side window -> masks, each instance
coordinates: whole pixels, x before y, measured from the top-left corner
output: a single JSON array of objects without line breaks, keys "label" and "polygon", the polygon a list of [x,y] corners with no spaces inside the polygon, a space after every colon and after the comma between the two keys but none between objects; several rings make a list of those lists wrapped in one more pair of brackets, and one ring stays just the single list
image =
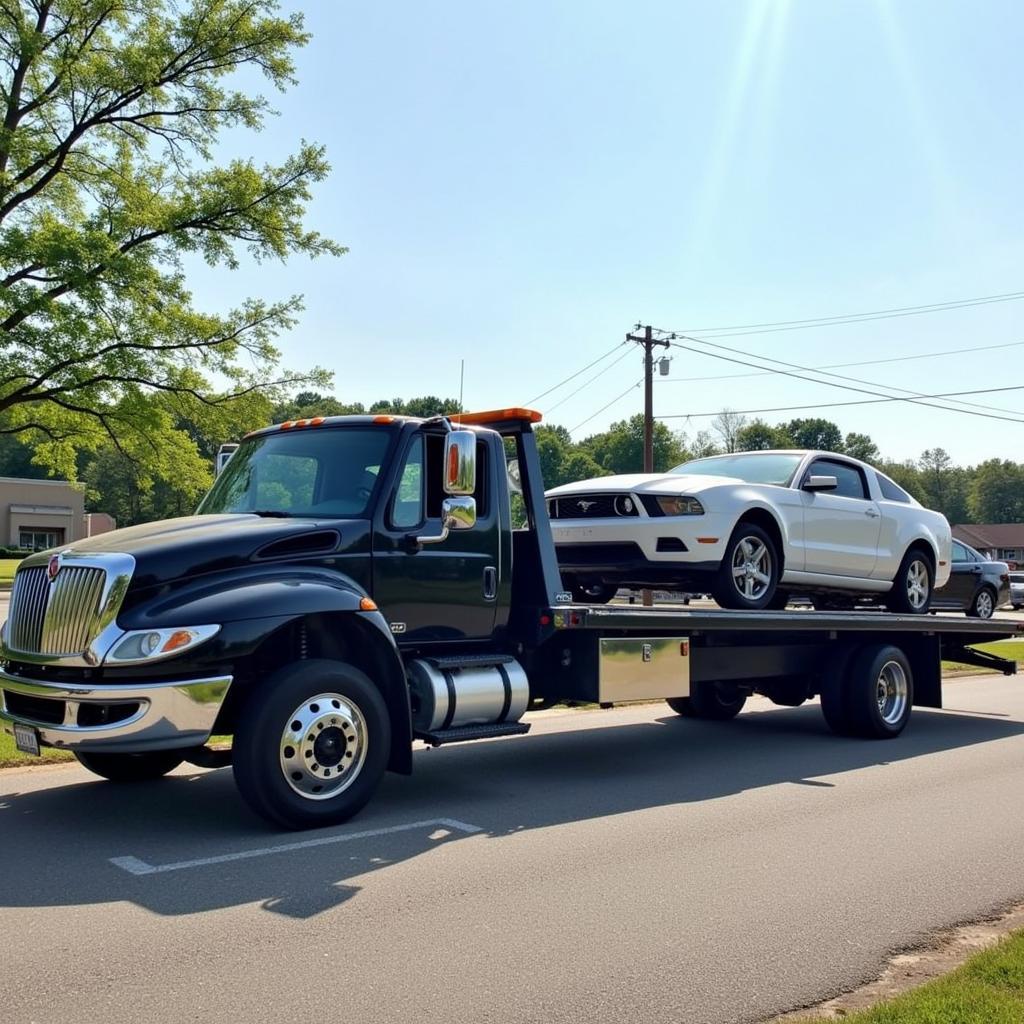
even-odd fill
[{"label": "side window", "polygon": [[808,475],[824,475],[835,476],[837,480],[837,489],[823,493],[862,500],[868,499],[868,493],[862,472],[855,466],[845,463],[835,462],[828,460],[816,460],[811,466]]},{"label": "side window", "polygon": [[970,560],[967,550],[962,544],[954,540],[952,543],[952,560],[955,562],[965,562]]},{"label": "side window", "polygon": [[418,526],[424,521],[424,441],[422,435],[417,435],[410,445],[391,511],[390,520],[393,527],[400,529],[410,529]]},{"label": "side window", "polygon": [[910,497],[905,491],[892,481],[880,473],[876,473],[876,475],[883,498],[890,501],[910,504]]}]

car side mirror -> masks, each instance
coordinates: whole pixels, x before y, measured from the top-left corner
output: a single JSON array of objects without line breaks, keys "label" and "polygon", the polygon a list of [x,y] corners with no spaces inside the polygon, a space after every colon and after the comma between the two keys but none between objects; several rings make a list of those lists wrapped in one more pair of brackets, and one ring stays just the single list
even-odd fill
[{"label": "car side mirror", "polygon": [[476,454],[477,436],[472,430],[452,430],[446,436],[445,440],[443,489],[445,494],[460,496],[472,495],[476,485]]},{"label": "car side mirror", "polygon": [[442,523],[441,532],[436,535],[417,536],[414,541],[418,544],[432,544],[444,542],[451,531],[459,531],[471,529],[476,526],[477,518],[476,500],[471,496],[457,496],[444,499],[442,503],[441,517]]},{"label": "car side mirror", "polygon": [[813,492],[835,490],[838,486],[838,482],[837,477],[830,475],[811,475],[807,477],[802,486],[802,490]]}]

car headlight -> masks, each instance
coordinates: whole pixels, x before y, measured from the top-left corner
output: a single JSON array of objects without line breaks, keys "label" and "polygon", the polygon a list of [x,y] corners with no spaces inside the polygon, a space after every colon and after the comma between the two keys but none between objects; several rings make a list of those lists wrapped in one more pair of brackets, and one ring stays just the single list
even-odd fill
[{"label": "car headlight", "polygon": [[656,501],[663,514],[667,516],[702,515],[705,510],[699,501],[693,497],[677,497],[657,496]]},{"label": "car headlight", "polygon": [[104,659],[105,663],[117,665],[133,664],[158,660],[182,653],[197,646],[214,636],[221,629],[220,625],[203,625],[181,628],[167,628],[131,631],[121,637]]}]

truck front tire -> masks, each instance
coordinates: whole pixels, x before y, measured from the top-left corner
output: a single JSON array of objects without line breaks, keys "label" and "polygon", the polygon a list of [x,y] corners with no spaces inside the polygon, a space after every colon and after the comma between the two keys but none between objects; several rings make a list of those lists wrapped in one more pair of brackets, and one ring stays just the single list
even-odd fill
[{"label": "truck front tire", "polygon": [[360,810],[372,797],[386,768],[390,749],[390,721],[383,695],[365,674],[348,664],[326,660],[305,660],[287,667],[267,679],[243,706],[233,740],[233,773],[242,797],[256,813],[276,825],[291,829],[322,827],[342,823]]},{"label": "truck front tire", "polygon": [[119,783],[149,781],[159,778],[171,771],[184,761],[185,755],[184,751],[170,750],[136,753],[74,752],[80,764],[91,772],[110,781]]}]

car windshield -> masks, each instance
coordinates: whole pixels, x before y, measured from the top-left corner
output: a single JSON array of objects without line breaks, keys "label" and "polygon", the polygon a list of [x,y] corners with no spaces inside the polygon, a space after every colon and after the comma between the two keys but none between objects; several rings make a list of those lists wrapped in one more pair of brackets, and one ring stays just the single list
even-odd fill
[{"label": "car windshield", "polygon": [[674,474],[719,476],[739,479],[748,483],[770,484],[784,486],[789,484],[803,457],[799,454],[767,453],[739,453],[694,460],[675,467],[669,472]]},{"label": "car windshield", "polygon": [[197,510],[198,514],[243,513],[288,517],[360,517],[366,512],[393,432],[381,427],[347,428],[312,429],[264,434],[244,442],[233,455]]}]

